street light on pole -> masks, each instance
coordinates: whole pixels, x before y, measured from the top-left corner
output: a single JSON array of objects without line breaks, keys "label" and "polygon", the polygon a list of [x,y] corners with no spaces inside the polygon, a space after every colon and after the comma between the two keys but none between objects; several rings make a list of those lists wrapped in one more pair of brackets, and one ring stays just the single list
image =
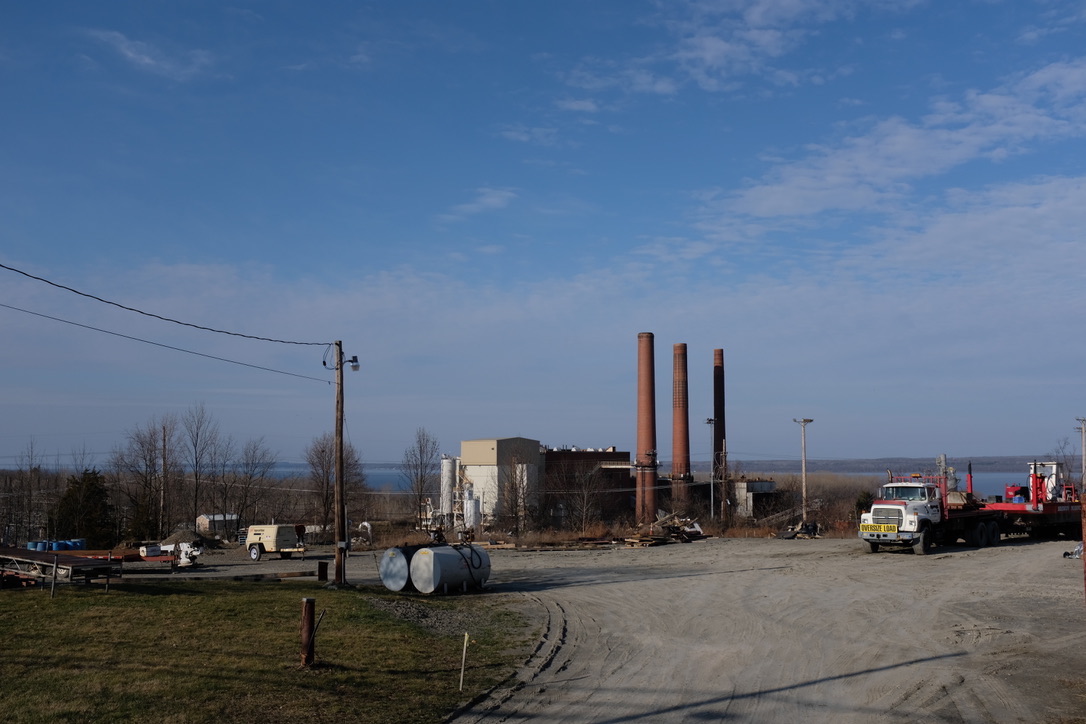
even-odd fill
[{"label": "street light on pole", "polygon": [[801,426],[801,474],[802,496],[802,523],[806,526],[808,514],[807,483],[807,471],[806,440],[805,429],[807,424],[813,422],[813,419],[805,418],[797,419],[792,420]]},{"label": "street light on pole", "polygon": [[1080,485],[1079,491],[1080,495],[1080,500],[1086,493],[1086,418],[1080,417],[1076,418],[1080,425],[1077,429],[1081,434],[1081,444],[1080,448],[1081,454],[1081,462]]},{"label": "street light on pole", "polygon": [[710,519],[714,518],[715,507],[714,492],[716,480],[717,462],[715,452],[716,439],[715,434],[715,418],[708,418],[704,421],[710,426],[711,445],[710,446]]}]

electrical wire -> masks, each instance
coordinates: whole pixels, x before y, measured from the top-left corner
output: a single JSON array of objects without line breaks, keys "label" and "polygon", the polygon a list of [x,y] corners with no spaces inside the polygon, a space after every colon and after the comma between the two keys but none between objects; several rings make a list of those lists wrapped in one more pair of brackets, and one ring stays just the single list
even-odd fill
[{"label": "electrical wire", "polygon": [[185,349],[128,335],[83,324],[1,303],[1,307],[43,318],[102,333],[167,349],[245,367],[328,384],[332,384],[331,380],[323,379],[238,361]]},{"label": "electrical wire", "polygon": [[98,297],[26,272],[4,264],[0,263],[0,268],[17,273],[26,277],[81,296],[128,311],[164,321],[201,330],[256,340],[291,345],[314,346],[329,346],[330,342],[304,342],[283,340],[222,330],[181,321],[147,312]]}]

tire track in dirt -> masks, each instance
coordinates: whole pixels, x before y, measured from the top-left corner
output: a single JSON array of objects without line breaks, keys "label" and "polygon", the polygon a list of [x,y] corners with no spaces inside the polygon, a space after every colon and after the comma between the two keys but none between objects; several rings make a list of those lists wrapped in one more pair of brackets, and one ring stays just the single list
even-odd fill
[{"label": "tire track in dirt", "polygon": [[1086,654],[1081,616],[1069,621],[1064,606],[1077,595],[1081,612],[1081,569],[1058,564],[1062,543],[1015,545],[983,550],[953,549],[935,556],[863,555],[857,541],[711,540],[684,546],[563,553],[494,552],[493,593],[532,607],[544,621],[543,644],[517,674],[517,684],[502,695],[476,703],[453,722],[503,722],[782,721],[883,722],[1034,722],[1081,715],[1083,701],[1073,689],[1055,684],[1060,673],[1085,687]]}]

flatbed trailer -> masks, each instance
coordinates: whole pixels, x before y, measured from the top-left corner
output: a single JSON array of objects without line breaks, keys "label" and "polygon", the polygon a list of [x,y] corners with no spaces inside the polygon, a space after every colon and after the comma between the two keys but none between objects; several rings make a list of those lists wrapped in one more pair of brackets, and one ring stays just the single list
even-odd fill
[{"label": "flatbed trailer", "polygon": [[[1034,538],[1049,539],[1062,535],[1073,538],[1081,538],[1082,505],[1081,493],[1066,476],[1063,463],[1056,461],[1034,462],[1029,463],[1029,476],[1026,484],[1005,485],[1004,495],[990,496],[985,503],[986,508],[998,514],[1001,531],[1006,535],[1024,534]],[[970,470],[969,480],[970,490],[972,485]]]},{"label": "flatbed trailer", "polygon": [[1059,462],[1031,462],[1028,485],[1008,485],[1004,495],[993,496],[987,501],[974,497],[971,464],[964,491],[957,489],[960,480],[946,463],[946,456],[937,458],[938,473],[934,475],[915,474],[907,477],[896,477],[889,473],[889,482],[880,488],[880,497],[873,502],[871,510],[861,516],[859,536],[872,554],[885,546],[912,547],[914,552],[924,554],[931,544],[952,544],[960,540],[978,547],[998,544],[1003,535],[1026,534],[1035,538],[1054,538],[1062,534],[1070,538],[1081,538],[1082,504],[1080,491],[1064,477],[1063,464]]},{"label": "flatbed trailer", "polygon": [[119,578],[122,573],[122,563],[120,559],[83,557],[70,555],[65,553],[12,549],[0,549],[0,569],[5,579],[12,578],[33,581],[53,580],[54,576],[58,582],[71,583],[76,582],[80,579],[87,583],[96,578]]}]

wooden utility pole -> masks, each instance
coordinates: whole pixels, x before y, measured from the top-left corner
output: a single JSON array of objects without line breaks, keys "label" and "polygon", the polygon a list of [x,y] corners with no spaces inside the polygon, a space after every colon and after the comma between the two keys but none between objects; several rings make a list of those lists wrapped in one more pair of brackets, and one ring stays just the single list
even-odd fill
[{"label": "wooden utility pole", "polygon": [[805,430],[807,424],[813,422],[813,419],[805,418],[793,420],[801,426],[801,475],[802,497],[802,522],[805,526],[808,521],[807,475],[806,435]]},{"label": "wooden utility pole", "polygon": [[337,340],[334,344],[336,365],[336,387],[335,438],[335,487],[334,494],[335,514],[334,518],[335,536],[335,567],[333,584],[337,585],[345,585],[346,524],[344,507],[345,495],[344,472],[344,448],[343,435],[344,413],[343,369],[344,361],[342,342]]},{"label": "wooden utility pole", "polygon": [[160,540],[166,536],[165,530],[166,522],[166,495],[167,473],[167,453],[166,449],[167,433],[166,424],[162,424],[162,431],[161,466],[160,492],[159,529],[159,536]]}]

